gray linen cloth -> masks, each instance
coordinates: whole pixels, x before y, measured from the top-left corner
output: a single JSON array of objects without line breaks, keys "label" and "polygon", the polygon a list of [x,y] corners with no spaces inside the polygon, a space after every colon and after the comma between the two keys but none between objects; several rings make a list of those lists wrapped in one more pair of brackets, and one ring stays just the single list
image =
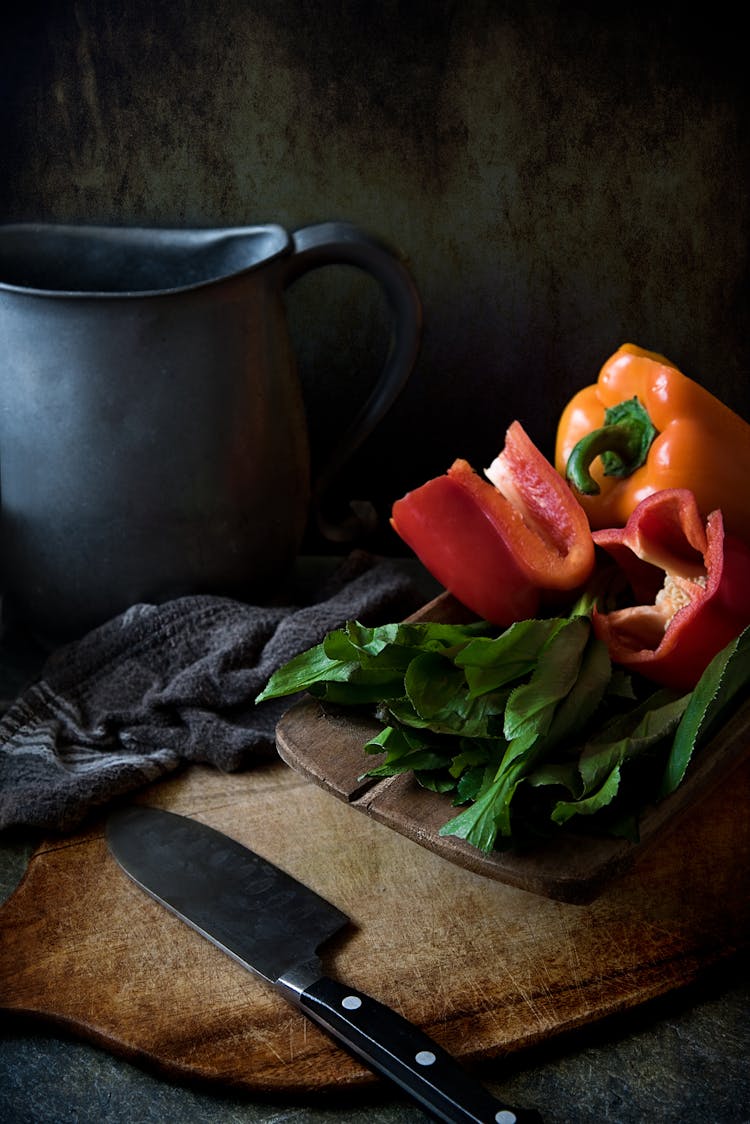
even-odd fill
[{"label": "gray linen cloth", "polygon": [[404,618],[424,601],[416,585],[395,562],[355,551],[306,604],[258,606],[223,597],[201,595],[180,598],[161,605],[140,604],[49,656],[38,677],[13,701],[0,722],[0,829],[23,825],[65,832],[77,827],[91,810],[174,771],[184,762],[205,762],[229,772],[247,768],[256,758],[274,753],[276,723],[294,699],[271,700],[257,706],[253,702],[275,669],[352,618],[371,625]]}]

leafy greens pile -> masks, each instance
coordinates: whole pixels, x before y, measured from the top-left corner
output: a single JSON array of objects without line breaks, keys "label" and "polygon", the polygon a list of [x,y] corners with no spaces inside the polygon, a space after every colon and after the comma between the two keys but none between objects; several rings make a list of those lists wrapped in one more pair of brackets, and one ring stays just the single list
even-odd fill
[{"label": "leafy greens pile", "polygon": [[422,621],[367,627],[353,620],[277,670],[255,702],[306,691],[328,705],[368,707],[384,726],[363,748],[369,754],[382,754],[382,761],[363,775],[380,778],[411,771],[420,785],[450,797],[461,810],[442,827],[441,834],[459,836],[482,851],[534,845],[574,819],[577,828],[637,839],[639,819],[645,807],[671,793],[681,783],[694,751],[711,737],[750,682],[750,628],[715,658],[692,693],[684,694],[660,687],[612,666],[605,646],[592,634],[589,604],[583,599],[568,616],[522,620],[501,631],[484,622],[461,625]]}]

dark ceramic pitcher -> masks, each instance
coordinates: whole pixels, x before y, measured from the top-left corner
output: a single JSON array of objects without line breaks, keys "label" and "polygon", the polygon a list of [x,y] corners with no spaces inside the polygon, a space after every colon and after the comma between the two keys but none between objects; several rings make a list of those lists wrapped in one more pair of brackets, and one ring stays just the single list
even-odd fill
[{"label": "dark ceramic pitcher", "polygon": [[202,591],[253,597],[271,590],[298,554],[310,510],[311,488],[306,414],[287,328],[284,289],[307,271],[327,264],[351,264],[373,275],[383,288],[392,312],[393,341],[380,378],[323,472],[334,473],[384,416],[411,373],[419,346],[422,308],[410,274],[389,247],[347,223],[324,223],[290,233],[275,224],[212,230],[176,230],[30,224],[0,226],[0,451],[2,592],[5,612],[48,638],[77,636],[137,602]]}]

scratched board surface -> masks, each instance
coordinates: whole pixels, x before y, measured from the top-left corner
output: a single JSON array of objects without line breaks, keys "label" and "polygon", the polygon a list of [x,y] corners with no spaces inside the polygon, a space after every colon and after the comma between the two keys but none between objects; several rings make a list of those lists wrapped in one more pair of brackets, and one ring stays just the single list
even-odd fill
[{"label": "scratched board surface", "polygon": [[[326,970],[402,1012],[491,1083],[494,1059],[631,1007],[694,980],[705,968],[747,946],[750,918],[745,872],[750,858],[750,768],[742,762],[732,776],[732,801],[716,789],[697,816],[688,816],[587,905],[570,904],[519,889],[453,863],[341,801],[277,760],[236,776],[198,766],[143,793],[140,800],[197,818],[237,838],[312,886],[347,914],[353,923],[325,949]],[[0,910],[0,1007],[53,1020],[119,1054],[186,1078],[198,1077],[249,1090],[295,1094],[366,1086],[378,1080],[269,988],[149,898],[125,876],[107,851],[101,822],[75,836],[43,842],[32,858],[25,879]]]}]

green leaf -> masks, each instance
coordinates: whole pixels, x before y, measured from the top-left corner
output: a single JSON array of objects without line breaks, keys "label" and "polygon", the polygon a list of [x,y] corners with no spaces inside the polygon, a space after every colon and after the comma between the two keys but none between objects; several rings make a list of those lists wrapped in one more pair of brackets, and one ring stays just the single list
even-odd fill
[{"label": "green leaf", "polygon": [[[367,771],[366,777],[388,777],[408,772],[416,773],[421,770],[437,770],[445,767],[446,763],[444,755],[433,752],[427,749],[416,749],[416,748],[392,761],[387,761]],[[452,789],[455,783],[451,781],[448,787]]]},{"label": "green leaf", "polygon": [[746,628],[739,636],[714,657],[696,686],[676,733],[662,779],[660,791],[663,797],[674,791],[683,779],[695,749],[708,741],[731,707],[743,695],[747,694],[750,681],[750,628]]},{"label": "green leaf", "polygon": [[563,787],[567,789],[571,796],[580,797],[583,791],[583,786],[576,760],[563,762],[542,762],[526,775],[525,782],[534,787]]},{"label": "green leaf", "polygon": [[424,651],[437,651],[449,653],[459,650],[473,637],[479,628],[477,624],[464,626],[448,625],[432,622],[389,624],[373,627],[365,626],[356,621],[349,621],[343,630],[339,630],[324,641],[328,654],[336,658],[357,660],[363,667],[376,666],[406,667],[415,654]]},{"label": "green leaf", "polygon": [[581,784],[578,791],[569,786],[573,799],[556,803],[551,813],[551,820],[559,826],[577,815],[590,816],[610,805],[620,790],[623,768],[657,746],[664,743],[675,730],[688,703],[690,695],[679,695],[667,688],[652,693],[642,704],[609,722],[597,736],[585,745],[580,755],[578,766]]},{"label": "green leaf", "polygon": [[327,681],[346,680],[357,666],[354,662],[330,658],[326,653],[324,645],[320,644],[293,658],[277,670],[270,678],[264,689],[255,699],[256,703],[306,690],[313,684],[323,680]]},{"label": "green leaf", "polygon": [[455,835],[484,851],[492,850],[499,835],[508,839],[511,835],[511,803],[517,787],[522,778],[526,765],[524,760],[512,762],[511,767],[498,769],[493,778],[491,770],[486,770],[482,786],[473,803],[443,826],[439,831],[439,835]]},{"label": "green leaf", "polygon": [[375,629],[366,630],[368,635],[363,635],[364,630],[354,622],[348,622],[345,628],[328,634],[323,642],[325,653],[333,660],[356,663],[361,669],[388,668],[395,670],[403,670],[417,650],[412,648],[388,642],[383,633],[377,638],[372,635]]},{"label": "green leaf", "polygon": [[368,678],[362,682],[353,677],[350,681],[332,681],[311,683],[308,689],[310,694],[319,700],[333,704],[347,706],[362,706],[375,704],[399,697],[403,690],[403,683],[400,678],[394,679],[390,676]]},{"label": "green leaf", "polygon": [[481,791],[486,769],[479,765],[471,767],[462,773],[458,780],[454,804],[463,804],[476,800]]},{"label": "green leaf", "polygon": [[[472,737],[490,736],[492,720],[497,719],[496,725],[501,723],[507,694],[494,693],[472,698],[466,690],[466,682],[463,672],[448,659],[436,653],[425,653],[412,660],[403,680],[408,700],[418,716],[411,721],[416,725],[426,725],[438,732],[454,733]],[[405,707],[397,703],[397,712],[402,721],[409,722]]]},{"label": "green leaf", "polygon": [[636,701],[636,696],[633,685],[632,675],[622,668],[614,667],[611,672],[611,675],[607,690],[607,695],[612,698],[619,698],[625,700]]},{"label": "green leaf", "polygon": [[584,617],[577,617],[565,622],[565,626],[556,631],[544,648],[528,682],[517,687],[512,691],[505,710],[504,735],[514,746],[514,754],[522,753],[549,730],[558,703],[572,690],[578,675],[583,654],[590,635],[590,621]]},{"label": "green leaf", "polygon": [[590,634],[582,656],[578,674],[569,692],[561,701],[555,712],[547,734],[547,749],[566,742],[582,734],[604,697],[610,681],[612,667],[607,646],[594,636]]},{"label": "green leaf", "polygon": [[556,632],[567,623],[566,618],[531,619],[515,622],[497,637],[479,637],[470,641],[455,657],[456,665],[464,669],[471,697],[493,691],[531,673],[535,667],[542,649]]},{"label": "green leaf", "polygon": [[493,849],[499,828],[499,819],[502,812],[502,797],[504,782],[502,778],[493,780],[476,798],[474,802],[440,828],[439,836],[454,835],[465,840],[480,850],[488,852]]},{"label": "green leaf", "polygon": [[365,741],[363,748],[366,753],[382,753],[387,752],[388,742],[397,735],[401,736],[405,736],[405,732],[396,727],[386,725],[366,742]]},{"label": "green leaf", "polygon": [[462,738],[459,743],[463,748],[454,756],[450,766],[450,772],[453,777],[459,777],[468,769],[480,765],[485,766],[493,757],[493,743],[488,739],[472,741]]},{"label": "green leaf", "polygon": [[385,752],[385,760],[367,772],[366,776],[375,777],[393,776],[400,773],[419,770],[446,769],[453,757],[450,748],[440,748],[436,743],[435,738],[425,739],[419,732],[407,731],[400,727],[387,727],[367,742],[365,749],[368,753]]},{"label": "green leaf", "polygon": [[415,769],[415,779],[420,786],[430,791],[436,792],[443,795],[451,793],[456,789],[456,782],[449,776],[445,776],[439,766],[434,769]]},{"label": "green leaf", "polygon": [[600,788],[616,767],[643,754],[665,740],[674,733],[687,706],[690,695],[680,695],[668,689],[663,689],[655,692],[637,707],[607,724],[597,735],[584,746],[579,762],[579,768],[586,796]]},{"label": "green leaf", "polygon": [[612,769],[603,779],[598,789],[587,796],[573,801],[561,801],[557,803],[551,813],[551,818],[554,823],[562,825],[575,815],[591,815],[597,813],[612,802],[619,790],[621,775],[620,765],[615,765]]}]

